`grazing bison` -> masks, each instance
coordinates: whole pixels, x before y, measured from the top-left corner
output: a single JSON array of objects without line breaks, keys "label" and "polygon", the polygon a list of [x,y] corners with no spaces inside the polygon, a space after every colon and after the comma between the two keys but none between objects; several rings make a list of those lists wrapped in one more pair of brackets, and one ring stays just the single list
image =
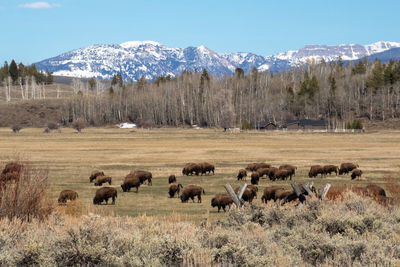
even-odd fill
[{"label": "grazing bison", "polygon": [[209,163],[206,162],[204,163],[199,164],[201,168],[201,172],[202,176],[204,174],[211,174],[211,171],[214,175],[215,167],[215,166]]},{"label": "grazing bison", "polygon": [[98,189],[93,200],[93,204],[98,205],[100,205],[104,200],[108,205],[108,199],[111,198],[112,198],[112,204],[115,204],[115,198],[117,198],[117,191],[115,188],[111,187],[103,187],[99,189]]},{"label": "grazing bison", "polygon": [[93,171],[92,171],[90,176],[89,178],[90,182],[93,182],[97,177],[98,176],[104,176],[104,172],[103,171],[95,170]]},{"label": "grazing bison", "polygon": [[269,176],[270,168],[260,168],[262,169],[258,169],[257,172],[258,173],[260,178],[263,178],[264,174],[265,176]]},{"label": "grazing bison", "polygon": [[361,178],[362,172],[363,174],[362,170],[358,169],[355,169],[352,171],[351,178],[353,180],[358,177],[359,178]]},{"label": "grazing bison", "polygon": [[346,174],[352,171],[352,170],[357,168],[358,167],[359,167],[357,163],[357,165],[352,163],[342,163],[340,166],[339,171],[339,175]]},{"label": "grazing bison", "polygon": [[249,163],[245,169],[246,170],[251,171],[255,171],[256,168],[258,163],[250,163],[250,165]]},{"label": "grazing bison", "polygon": [[182,203],[187,202],[189,198],[191,198],[194,204],[194,198],[196,195],[198,199],[198,203],[201,203],[201,195],[202,193],[205,194],[205,192],[203,188],[197,185],[188,185],[184,187],[183,186],[181,197],[180,195],[181,201]]},{"label": "grazing bison", "polygon": [[289,176],[291,181],[292,177],[292,172],[290,170],[286,169],[281,169],[274,172],[274,180],[280,179],[282,180],[286,180]]},{"label": "grazing bison", "polygon": [[238,173],[237,178],[239,180],[245,180],[246,176],[247,178],[247,174],[246,170],[242,169],[240,169]]},{"label": "grazing bison", "polygon": [[177,181],[176,178],[177,177],[173,174],[171,174],[168,179],[169,184],[173,183]]},{"label": "grazing bison", "polygon": [[275,181],[275,174],[278,170],[279,172],[279,169],[275,167],[271,167],[270,169],[269,167],[269,172],[268,176],[271,181]]},{"label": "grazing bison", "polygon": [[295,176],[295,172],[297,168],[297,167],[292,165],[286,164],[285,165],[281,165],[279,168],[280,170],[283,169],[289,170],[290,176],[290,177]]},{"label": "grazing bison", "polygon": [[334,165],[324,165],[323,168],[325,176],[328,174],[330,175],[333,171],[337,176],[338,172],[338,167]]},{"label": "grazing bison", "polygon": [[263,203],[267,203],[267,201],[271,200],[275,200],[275,192],[278,190],[284,190],[284,188],[280,186],[269,186],[264,189],[264,191],[263,195],[261,199]]},{"label": "grazing bison", "polygon": [[185,166],[182,171],[182,174],[185,175],[190,176],[188,175],[193,175],[193,172],[197,177],[202,171],[202,169],[200,165],[195,163],[190,163]]},{"label": "grazing bison", "polygon": [[321,174],[321,178],[323,177],[324,173],[324,168],[320,165],[315,165],[311,166],[308,176],[311,178],[314,177],[314,178],[318,176],[318,174]]},{"label": "grazing bison", "polygon": [[64,190],[59,193],[58,203],[60,204],[64,204],[68,201],[66,200],[74,200],[78,198],[78,193],[72,190]]},{"label": "grazing bison", "polygon": [[386,197],[386,195],[385,191],[382,187],[372,184],[370,184],[366,186],[366,188],[369,193],[369,194],[371,197],[382,196]]},{"label": "grazing bison", "polygon": [[265,163],[250,163],[252,164],[248,164],[248,167],[247,165],[246,170],[255,171],[259,170],[257,169],[266,168],[270,168],[271,166],[271,164]]},{"label": "grazing bison", "polygon": [[14,180],[17,181],[19,180],[23,166],[24,165],[15,162],[11,162],[7,164],[6,164],[0,176],[0,182],[6,182]]},{"label": "grazing bison", "polygon": [[230,195],[226,194],[219,194],[212,198],[211,202],[211,206],[214,207],[218,207],[218,212],[220,212],[221,207],[225,213],[226,212],[225,208],[226,206],[230,206],[233,202],[232,198]]},{"label": "grazing bison", "polygon": [[143,184],[146,181],[148,181],[148,185],[152,185],[152,173],[147,171],[139,170],[135,170],[137,171],[132,171],[129,173],[139,178],[141,183]]},{"label": "grazing bison", "polygon": [[258,185],[259,181],[259,176],[258,172],[253,172],[251,175],[251,184],[254,185]]},{"label": "grazing bison", "polygon": [[122,183],[121,187],[123,191],[124,192],[129,192],[132,187],[136,187],[136,193],[138,193],[138,188],[139,188],[141,184],[140,179],[136,176],[129,174],[125,177],[123,184]]},{"label": "grazing bison", "polygon": [[168,190],[171,199],[172,198],[173,198],[177,192],[177,196],[179,197],[180,188],[183,188],[182,185],[175,182],[173,183],[171,183],[169,187],[169,192]]},{"label": "grazing bison", "polygon": [[[247,202],[252,203],[253,199],[257,197],[257,193],[258,189],[256,186],[253,186],[253,187],[249,185],[250,186],[247,186],[242,196],[242,199]],[[241,187],[238,187],[234,190],[236,194],[237,194],[240,188]]]},{"label": "grazing bison", "polygon": [[110,176],[97,176],[94,184],[96,186],[102,186],[103,183],[107,183],[108,181],[109,185],[111,185],[112,179]]},{"label": "grazing bison", "polygon": [[279,189],[275,191],[275,199],[274,197],[275,202],[278,201],[280,202],[283,201],[288,198],[294,195],[296,195],[293,190],[291,190]]}]

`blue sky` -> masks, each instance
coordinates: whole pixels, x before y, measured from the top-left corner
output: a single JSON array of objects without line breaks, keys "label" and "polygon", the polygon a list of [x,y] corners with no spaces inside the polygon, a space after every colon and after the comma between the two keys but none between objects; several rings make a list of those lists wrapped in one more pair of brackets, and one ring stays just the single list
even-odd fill
[{"label": "blue sky", "polygon": [[29,64],[78,48],[94,44],[116,44],[133,40],[153,40],[164,44],[169,47],[182,47],[204,45],[217,52],[251,52],[265,56],[289,50],[296,50],[308,44],[325,44],[334,45],[344,43],[369,44],[380,40],[400,42],[399,12],[400,8],[400,1],[356,1],[294,0],[290,1],[266,0],[249,0],[245,1],[211,0],[194,1],[184,0],[68,0],[35,1],[11,0],[0,0],[0,20],[2,27],[0,38],[0,62],[13,59]]}]

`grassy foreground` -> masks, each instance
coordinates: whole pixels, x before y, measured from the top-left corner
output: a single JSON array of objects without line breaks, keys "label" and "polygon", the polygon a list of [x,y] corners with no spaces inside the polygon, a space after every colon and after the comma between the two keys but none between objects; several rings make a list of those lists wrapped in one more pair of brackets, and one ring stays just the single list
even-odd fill
[{"label": "grassy foreground", "polygon": [[[339,164],[346,161],[356,162],[364,172],[362,180],[351,182],[349,176],[321,178],[314,179],[318,189],[328,182],[334,184],[365,184],[373,182],[385,187],[383,177],[400,171],[400,131],[385,131],[356,134],[298,133],[279,133],[245,132],[236,134],[224,133],[219,129],[169,129],[136,130],[108,128],[94,128],[84,129],[80,135],[69,129],[62,129],[61,133],[55,132],[48,134],[43,133],[43,129],[24,129],[18,134],[13,134],[9,128],[1,128],[0,133],[0,160],[3,165],[19,152],[36,167],[50,168],[51,197],[56,200],[60,191],[64,189],[71,189],[78,192],[82,206],[90,208],[96,187],[89,183],[89,174],[94,169],[100,169],[113,178],[113,186],[118,187],[118,197],[115,206],[103,206],[99,209],[106,214],[162,216],[173,214],[179,214],[180,219],[199,221],[206,217],[212,220],[225,218],[224,214],[218,214],[210,205],[210,201],[214,194],[225,192],[223,185],[230,182],[233,187],[240,184],[235,178],[238,170],[251,162],[268,162],[275,166],[286,163],[298,166],[295,182],[301,183],[310,180],[307,176],[310,164]],[[192,203],[181,204],[179,199],[168,199],[167,194],[168,183],[167,178],[169,174],[176,174],[179,184],[200,184],[206,192],[202,204]],[[120,185],[125,175],[134,169],[150,170],[153,174],[153,186],[143,185],[139,190],[139,194],[122,192]],[[210,162],[216,166],[216,176],[181,177],[181,169],[186,162],[205,162]],[[261,191],[264,186],[272,183],[268,180],[260,180]],[[258,205],[262,205],[260,196],[254,202]],[[289,187],[289,182],[274,182]]]}]

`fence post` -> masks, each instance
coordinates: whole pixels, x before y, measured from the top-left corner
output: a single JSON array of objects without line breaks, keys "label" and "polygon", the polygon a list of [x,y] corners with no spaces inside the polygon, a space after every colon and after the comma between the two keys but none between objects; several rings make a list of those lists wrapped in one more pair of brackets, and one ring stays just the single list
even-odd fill
[{"label": "fence post", "polygon": [[241,203],[238,198],[231,186],[230,184],[225,184],[224,186],[227,191],[231,196],[234,203],[235,203],[236,207],[240,207],[241,205]]},{"label": "fence post", "polygon": [[332,185],[328,183],[324,188],[320,196],[320,199],[323,200],[326,196],[326,195],[328,192],[331,186]]}]

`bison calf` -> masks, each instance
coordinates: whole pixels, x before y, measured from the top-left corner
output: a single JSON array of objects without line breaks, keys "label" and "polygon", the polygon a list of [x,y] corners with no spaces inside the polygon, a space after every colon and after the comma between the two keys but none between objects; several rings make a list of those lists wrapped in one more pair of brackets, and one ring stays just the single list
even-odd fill
[{"label": "bison calf", "polygon": [[359,178],[361,178],[362,172],[363,174],[362,170],[358,169],[355,169],[352,171],[351,178],[353,180],[358,177]]},{"label": "bison calf", "polygon": [[97,177],[94,184],[96,186],[102,186],[103,183],[109,183],[109,185],[111,185],[112,179],[110,176],[97,176]]},{"label": "bison calf", "polygon": [[177,194],[178,198],[179,196],[180,188],[183,188],[181,184],[177,184],[176,182],[172,183],[171,183],[169,187],[169,192],[170,198],[173,198],[177,192]]},{"label": "bison calf", "polygon": [[104,200],[108,205],[108,199],[111,198],[112,198],[112,204],[115,204],[115,200],[117,197],[117,191],[115,188],[111,187],[103,187],[99,189],[98,189],[93,200],[93,204],[98,205],[100,205]]},{"label": "bison calf", "polygon": [[58,203],[60,204],[64,204],[68,201],[66,200],[74,200],[78,198],[78,193],[72,190],[64,190],[59,193]]},{"label": "bison calf", "polygon": [[201,195],[202,193],[205,194],[205,192],[203,188],[197,185],[188,185],[184,187],[183,188],[182,193],[180,197],[182,203],[187,202],[189,198],[192,199],[192,200],[194,204],[194,198],[196,195],[198,199],[198,203],[201,203]]},{"label": "bison calf", "polygon": [[225,208],[226,206],[230,206],[233,202],[232,198],[230,195],[226,194],[219,194],[212,198],[211,202],[211,206],[214,207],[218,207],[218,212],[220,212],[221,207],[225,213],[226,212]]}]

